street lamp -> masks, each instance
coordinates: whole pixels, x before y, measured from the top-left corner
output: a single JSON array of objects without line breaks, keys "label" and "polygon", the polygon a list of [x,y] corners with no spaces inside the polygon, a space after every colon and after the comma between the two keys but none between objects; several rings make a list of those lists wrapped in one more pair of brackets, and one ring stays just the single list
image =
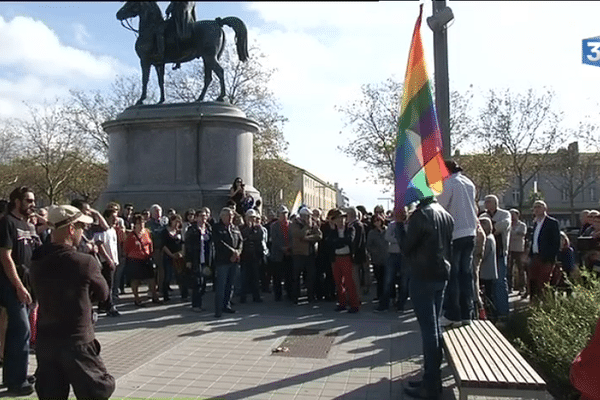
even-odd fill
[{"label": "street lamp", "polygon": [[444,158],[449,158],[451,154],[450,130],[449,89],[447,40],[447,25],[454,17],[452,10],[446,6],[446,0],[439,1],[433,0],[433,15],[427,18],[427,23],[434,33],[435,95],[436,104],[442,137],[443,149],[443,154]]}]

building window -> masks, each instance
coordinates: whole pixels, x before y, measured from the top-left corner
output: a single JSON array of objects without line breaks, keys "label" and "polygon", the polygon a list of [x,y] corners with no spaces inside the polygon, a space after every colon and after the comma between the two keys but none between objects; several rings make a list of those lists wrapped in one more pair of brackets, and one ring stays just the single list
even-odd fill
[{"label": "building window", "polygon": [[512,194],[512,201],[514,205],[516,205],[520,204],[520,190],[518,189],[513,189]]},{"label": "building window", "polygon": [[590,202],[596,202],[597,200],[596,191],[595,187],[590,187],[589,194]]}]

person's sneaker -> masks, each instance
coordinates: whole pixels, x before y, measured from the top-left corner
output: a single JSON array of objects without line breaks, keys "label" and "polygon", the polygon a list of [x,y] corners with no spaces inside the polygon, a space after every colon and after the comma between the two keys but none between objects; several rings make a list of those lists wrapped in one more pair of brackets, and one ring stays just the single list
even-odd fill
[{"label": "person's sneaker", "polygon": [[440,321],[440,325],[445,328],[450,328],[457,327],[461,325],[461,321],[455,321],[447,319],[445,316],[442,316],[439,321]]},{"label": "person's sneaker", "polygon": [[473,322],[469,319],[465,319],[467,320],[462,320],[461,325],[463,326],[467,325],[471,325],[471,322]]},{"label": "person's sneaker", "polygon": [[[423,385],[423,381],[421,380],[416,380],[414,381],[409,381],[407,382],[407,386],[411,388],[419,388]],[[442,392],[443,388],[441,382],[438,385],[438,392]]]},{"label": "person's sneaker", "polygon": [[404,393],[413,398],[418,399],[436,400],[441,398],[441,391],[437,391],[434,389],[421,385],[417,387],[413,387],[409,385],[410,386],[404,387]]},{"label": "person's sneaker", "polygon": [[237,312],[231,308],[223,308],[223,312],[226,313],[233,314]]},{"label": "person's sneaker", "polygon": [[6,392],[7,396],[16,396],[14,397],[23,396],[27,396],[33,393],[34,391],[34,385],[28,382],[27,383],[22,385],[22,386],[15,388],[8,388]]},{"label": "person's sneaker", "polygon": [[107,312],[108,317],[109,316],[112,317],[116,317],[121,315],[119,311],[114,307]]}]

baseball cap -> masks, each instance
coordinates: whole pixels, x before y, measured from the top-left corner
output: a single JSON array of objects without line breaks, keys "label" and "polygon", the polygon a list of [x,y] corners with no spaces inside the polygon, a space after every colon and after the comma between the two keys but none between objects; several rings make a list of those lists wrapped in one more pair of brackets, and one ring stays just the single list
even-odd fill
[{"label": "baseball cap", "polygon": [[246,211],[246,217],[259,217],[259,213],[255,210],[254,209],[250,209]]},{"label": "baseball cap", "polygon": [[66,225],[76,222],[81,222],[86,224],[90,224],[94,221],[92,217],[83,214],[78,208],[68,205],[53,205],[48,210],[48,214],[47,219],[50,225],[55,228],[59,228]]}]

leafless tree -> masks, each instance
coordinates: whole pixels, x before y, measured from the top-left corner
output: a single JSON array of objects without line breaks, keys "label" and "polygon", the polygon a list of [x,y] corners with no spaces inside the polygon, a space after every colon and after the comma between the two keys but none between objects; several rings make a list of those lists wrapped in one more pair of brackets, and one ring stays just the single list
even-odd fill
[{"label": "leafless tree", "polygon": [[522,210],[525,199],[524,188],[532,180],[546,163],[550,154],[560,145],[562,140],[558,127],[563,115],[555,110],[554,101],[554,92],[546,88],[540,93],[532,89],[522,93],[506,90],[490,90],[487,96],[486,103],[479,115],[479,127],[477,131],[477,137],[485,153],[490,154],[500,150],[508,157],[508,163],[510,171],[517,181],[517,187],[520,194],[518,208]]}]

